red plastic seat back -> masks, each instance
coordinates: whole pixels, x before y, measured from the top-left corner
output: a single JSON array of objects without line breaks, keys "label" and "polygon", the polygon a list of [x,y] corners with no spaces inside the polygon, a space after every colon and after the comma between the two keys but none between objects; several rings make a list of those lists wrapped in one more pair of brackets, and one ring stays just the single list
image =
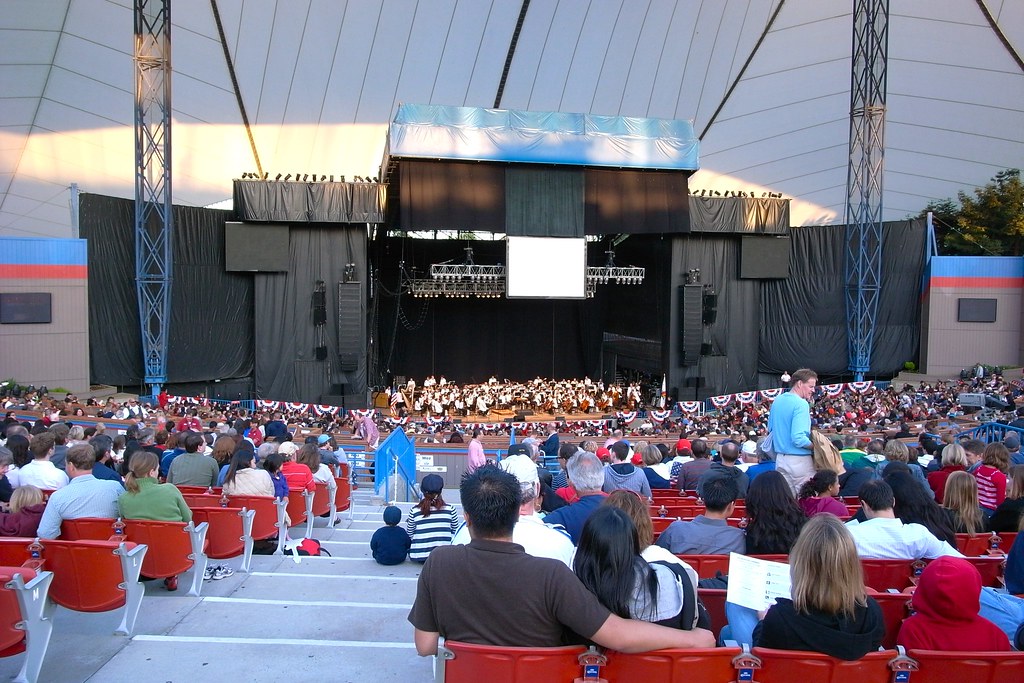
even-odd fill
[{"label": "red plastic seat back", "polygon": [[1017,536],[1017,532],[1000,532],[997,534],[998,540],[998,548],[1008,554]]},{"label": "red plastic seat back", "polygon": [[0,537],[0,566],[13,567],[17,567],[32,559],[29,547],[35,540],[31,538],[7,537]]},{"label": "red plastic seat back", "polygon": [[965,533],[958,533],[956,536],[958,550],[964,555],[970,557],[974,557],[986,555],[991,546],[992,534],[977,534],[973,536]]},{"label": "red plastic seat back", "polygon": [[677,521],[675,518],[663,517],[652,517],[652,525],[654,532],[659,534],[665,530],[672,522]]},{"label": "red plastic seat back", "polygon": [[306,522],[305,503],[305,499],[301,491],[290,491],[288,497],[287,513],[290,520],[291,525],[298,525]]},{"label": "red plastic seat back", "polygon": [[728,574],[729,568],[729,555],[683,555],[677,554],[678,557],[690,565],[697,573],[699,578],[715,578],[717,570],[724,574]]},{"label": "red plastic seat back", "polygon": [[970,557],[964,558],[978,569],[981,576],[983,586],[990,587],[1001,587],[1002,584],[999,579],[1003,574],[1006,558],[1003,556],[984,556],[980,557]]},{"label": "red plastic seat back", "polygon": [[60,539],[73,541],[80,540],[91,540],[106,541],[117,534],[116,526],[117,520],[112,518],[90,518],[66,519],[62,521]]},{"label": "red plastic seat back", "polygon": [[878,591],[883,592],[891,588],[901,591],[911,585],[911,579],[913,574],[912,561],[908,560],[878,559],[860,558],[864,576],[865,585]]},{"label": "red plastic seat back", "polygon": [[[120,558],[114,552],[119,546],[119,542],[109,541],[87,540],[43,539],[45,568],[55,574],[48,595],[56,604],[79,612],[103,612],[117,609],[125,604],[126,593],[120,586],[124,580]],[[127,549],[134,547],[135,543],[125,543]]]},{"label": "red plastic seat back", "polygon": [[[850,661],[842,660],[818,653],[760,648],[754,647],[752,653],[761,659],[761,669],[755,672],[755,680],[759,683],[844,683],[857,682],[862,683],[891,681],[892,677],[888,664],[898,653],[894,651],[871,652],[858,660]],[[919,683],[918,674],[914,672],[909,679],[914,683]]]},{"label": "red plastic seat back", "polygon": [[912,650],[908,654],[919,663],[919,670],[911,675],[911,683],[1019,683],[1024,680],[1024,652],[956,652]]},{"label": "red plastic seat back", "polygon": [[217,507],[221,505],[222,499],[221,494],[191,493],[182,492],[182,496],[189,508],[210,507]]},{"label": "red plastic seat back", "polygon": [[895,594],[876,591],[868,589],[868,594],[878,602],[882,612],[885,625],[885,636],[881,644],[887,649],[892,649],[896,647],[896,641],[898,633],[904,619],[910,615],[910,605],[911,595],[907,593],[901,593]]},{"label": "red plastic seat back", "polygon": [[240,508],[244,507],[255,512],[253,520],[252,535],[254,540],[261,540],[276,537],[278,532],[276,525],[277,521],[277,510],[274,497],[266,496],[243,496],[238,495],[229,497],[229,507]]},{"label": "red plastic seat back", "polygon": [[145,520],[125,520],[127,537],[132,543],[145,544],[149,548],[143,561],[142,575],[152,578],[166,578],[186,572],[193,566],[192,551],[190,537],[185,530],[186,524],[181,522],[169,522]]},{"label": "red plastic seat back", "polygon": [[197,526],[203,522],[209,523],[206,538],[208,545],[206,551],[208,557],[214,559],[225,559],[240,556],[244,552],[243,527],[240,507],[217,507],[197,507],[192,509],[193,517],[193,523]]},{"label": "red plastic seat back", "polygon": [[671,649],[631,654],[608,652],[608,664],[601,669],[601,676],[608,681],[634,681],[644,683],[669,683],[724,682],[736,680],[736,673],[731,660],[740,653],[740,648],[710,648],[706,649]]},{"label": "red plastic seat back", "polygon": [[351,483],[347,476],[335,477],[337,488],[335,494],[335,505],[338,512],[348,510],[351,504]]},{"label": "red plastic seat back", "polygon": [[312,514],[315,516],[329,514],[331,506],[330,492],[326,483],[317,482],[312,505]]},{"label": "red plastic seat back", "polygon": [[30,569],[16,566],[0,566],[0,658],[23,652],[26,646],[26,632],[16,627],[22,620],[22,614],[16,591],[6,589],[6,584],[11,581],[16,574],[20,574],[26,583],[35,578],[36,572]]},{"label": "red plastic seat back", "polygon": [[710,618],[711,622],[711,629],[717,638],[720,634],[721,630],[727,623],[726,608],[725,608],[727,589],[722,589],[698,588],[698,595]]},{"label": "red plastic seat back", "polygon": [[489,646],[446,641],[444,646],[453,653],[455,657],[445,662],[445,683],[481,683],[485,681],[500,681],[504,683],[535,683],[539,681],[564,681],[569,682],[582,675],[582,668],[576,657],[586,649],[578,646],[548,648],[504,647]]},{"label": "red plastic seat back", "polygon": [[219,494],[220,492],[220,487],[213,488],[209,487],[185,485],[176,485],[179,490],[183,494],[206,494],[207,492]]}]

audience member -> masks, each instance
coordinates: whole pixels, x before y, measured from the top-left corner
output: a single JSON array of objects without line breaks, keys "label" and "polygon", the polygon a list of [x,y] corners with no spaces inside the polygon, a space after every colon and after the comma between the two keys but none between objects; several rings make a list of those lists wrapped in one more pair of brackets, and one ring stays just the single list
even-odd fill
[{"label": "audience member", "polygon": [[865,593],[863,574],[857,551],[850,534],[839,519],[828,514],[816,516],[808,521],[790,554],[791,598],[779,598],[753,632],[753,644],[760,647],[818,652],[844,660],[856,660],[868,653],[878,649],[885,634],[885,626],[881,609],[877,602]]},{"label": "audience member", "polygon": [[389,566],[404,563],[409,551],[411,542],[408,533],[397,525],[401,522],[402,513],[399,507],[388,505],[383,512],[383,519],[385,526],[376,530],[372,536],[370,542],[371,553],[375,561],[379,564]]},{"label": "audience member", "polygon": [[642,465],[641,470],[646,477],[651,490],[660,489],[670,489],[670,483],[668,479],[662,476],[657,467],[662,465],[663,455],[658,445],[650,444],[643,448],[641,453],[642,461]]},{"label": "audience member", "polygon": [[67,452],[68,450],[68,440],[70,429],[68,424],[62,422],[58,422],[49,427],[49,433],[53,435],[54,441],[54,447],[52,455],[50,457],[50,462],[58,469],[64,471]]},{"label": "audience member", "polygon": [[950,513],[954,533],[966,533],[972,536],[987,531],[986,520],[980,509],[978,500],[976,479],[965,471],[954,471],[946,478],[943,507]]},{"label": "audience member", "polygon": [[895,516],[893,509],[894,499],[892,488],[883,480],[874,480],[865,484],[861,490],[862,507],[867,520],[859,523],[854,519],[847,523],[859,555],[864,558],[887,559],[905,559],[912,560],[925,558],[932,559],[946,555],[963,557],[950,543],[940,540],[925,527],[915,523],[905,524]]},{"label": "audience member", "polygon": [[973,473],[977,480],[979,500],[982,510],[986,517],[991,517],[1005,498],[1007,479],[1006,474],[1009,469],[1009,453],[1005,446],[1000,442],[989,443],[985,448],[982,459],[982,463]]},{"label": "audience member", "polygon": [[779,472],[767,472],[752,483],[745,501],[746,505],[747,525],[745,529],[746,549],[747,554],[788,554],[806,522],[808,518],[794,500],[785,478]]},{"label": "audience member", "polygon": [[52,490],[59,489],[67,485],[69,481],[68,474],[54,466],[50,459],[54,451],[54,437],[52,433],[43,432],[32,437],[29,447],[34,459],[22,467],[18,474],[19,485],[33,485],[45,490]]},{"label": "audience member", "polygon": [[710,456],[710,449],[706,440],[698,438],[691,443],[692,460],[683,464],[679,469],[678,478],[678,486],[681,491],[695,490],[700,476],[709,469],[712,463]]},{"label": "audience member", "polygon": [[946,479],[955,471],[966,471],[968,463],[966,453],[961,445],[956,443],[946,445],[942,450],[941,461],[941,468],[928,474],[927,479],[929,486],[933,492],[936,502],[943,504]]},{"label": "audience member", "polygon": [[657,540],[657,545],[666,548],[674,554],[726,554],[730,552],[745,553],[746,545],[743,530],[728,525],[727,520],[734,510],[737,496],[737,486],[734,479],[716,478],[705,483],[703,495],[706,511],[692,520],[686,521],[679,520],[672,522]]},{"label": "audience member", "polygon": [[576,501],[549,514],[544,518],[547,524],[560,525],[567,530],[574,543],[578,544],[583,526],[591,513],[603,503],[606,494],[602,492],[605,474],[603,466],[597,456],[585,451],[574,456],[567,463],[567,477],[580,498]]},{"label": "audience member", "polygon": [[613,456],[613,462],[604,468],[604,482],[601,490],[607,493],[620,489],[632,490],[650,499],[652,495],[650,484],[641,469],[629,462],[632,455],[632,449],[627,442],[621,440],[615,442],[609,447]]},{"label": "audience member", "polygon": [[[420,487],[423,498],[418,504],[411,508],[406,521],[406,531],[411,540],[411,544],[409,556],[412,561],[421,563],[425,562],[433,550],[440,546],[450,545],[453,537],[458,530],[459,524],[459,516],[455,508],[444,501],[442,494],[444,483],[443,478],[436,474],[428,474],[423,479]],[[536,478],[536,467],[533,474]]]},{"label": "audience member", "polygon": [[108,436],[104,434],[100,434],[93,437],[88,443],[93,447],[96,457],[96,462],[93,468],[93,474],[96,478],[101,479],[111,480],[123,485],[123,481],[121,475],[111,466],[115,465],[112,458],[113,440]]},{"label": "audience member", "polygon": [[70,478],[68,485],[53,492],[48,500],[39,525],[38,534],[40,538],[57,538],[60,534],[62,520],[89,517],[114,518],[118,515],[117,500],[125,490],[119,483],[107,480],[96,479],[92,474],[92,468],[95,462],[95,454],[91,445],[78,445],[68,450],[66,461],[67,474]]},{"label": "audience member", "polygon": [[[185,447],[185,452],[175,457],[168,469],[167,482],[172,484],[193,486],[212,487],[216,485],[219,471],[216,461],[212,458],[200,452],[200,447],[204,445],[203,435],[192,431],[187,431],[179,441]],[[131,452],[125,461],[130,461]]]},{"label": "audience member", "polygon": [[812,476],[814,471],[810,433],[811,425],[809,402],[813,395],[817,382],[817,374],[812,370],[806,368],[795,371],[791,377],[791,389],[776,398],[771,405],[768,422],[768,427],[773,439],[773,448],[776,454],[776,470],[782,472],[795,496],[804,481]]},{"label": "audience member", "polygon": [[39,488],[32,485],[23,485],[14,490],[10,500],[10,512],[0,512],[0,536],[10,537],[33,538],[38,536],[38,528],[47,503],[43,502],[43,493]]},{"label": "audience member", "polygon": [[713,462],[707,470],[697,479],[697,495],[703,497],[703,485],[711,479],[720,478],[732,479],[737,484],[738,498],[745,498],[749,481],[747,475],[740,469],[736,465],[739,455],[739,448],[733,441],[727,441],[720,446],[719,453],[722,462]]},{"label": "audience member", "polygon": [[997,507],[988,524],[989,530],[999,533],[1008,532],[1016,532],[1020,530],[1024,521],[1024,465],[1014,465],[1010,470],[1006,495],[1003,502]]},{"label": "audience member", "polygon": [[233,456],[228,470],[225,475],[222,492],[230,496],[275,496],[274,483],[270,475],[264,468],[257,468],[254,453],[241,448]]},{"label": "audience member", "polygon": [[439,636],[458,641],[499,646],[545,647],[561,645],[565,629],[597,644],[625,653],[673,647],[712,647],[715,637],[704,629],[684,631],[618,617],[605,608],[562,563],[548,559],[531,557],[511,541],[520,499],[520,487],[516,478],[492,466],[485,466],[462,478],[461,497],[472,540],[469,545],[442,547],[432,554],[420,573],[416,599],[408,619],[415,628],[414,641],[420,656],[436,655]]},{"label": "audience member", "polygon": [[[946,542],[955,547],[956,543],[953,521],[949,512],[936,503],[930,489],[925,493],[918,480],[903,470],[904,464],[893,463],[886,471],[883,477],[894,493],[894,515],[905,524],[919,524],[925,527],[938,539]],[[899,464],[900,470],[896,469]]]},{"label": "audience member", "polygon": [[978,652],[1007,651],[1012,649],[1006,634],[993,623],[979,615],[982,580],[978,570],[966,560],[953,557],[943,557],[930,562],[921,574],[911,601],[914,613],[903,622],[897,637],[897,643],[908,649]]},{"label": "audience member", "polygon": [[839,517],[849,517],[847,507],[835,498],[839,493],[840,487],[838,474],[831,470],[823,470],[815,473],[801,488],[799,495],[799,505],[806,516],[811,517],[823,513],[830,513]]}]

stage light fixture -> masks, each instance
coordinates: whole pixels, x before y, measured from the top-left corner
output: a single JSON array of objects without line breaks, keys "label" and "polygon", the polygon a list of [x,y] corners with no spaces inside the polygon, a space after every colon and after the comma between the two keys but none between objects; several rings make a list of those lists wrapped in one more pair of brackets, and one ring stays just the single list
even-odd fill
[{"label": "stage light fixture", "polygon": [[284,182],[288,182],[291,178],[292,176],[289,172],[284,178]]}]

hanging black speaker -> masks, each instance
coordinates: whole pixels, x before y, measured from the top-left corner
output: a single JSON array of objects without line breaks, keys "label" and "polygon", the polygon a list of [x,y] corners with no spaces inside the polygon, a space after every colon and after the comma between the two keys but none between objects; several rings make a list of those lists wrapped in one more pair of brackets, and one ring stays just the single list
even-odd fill
[{"label": "hanging black speaker", "polygon": [[313,313],[313,322],[314,326],[318,326],[325,325],[327,320],[326,312],[326,308],[314,308]]},{"label": "hanging black speaker", "polygon": [[717,319],[717,295],[713,293],[704,293],[702,299],[702,323],[705,325],[713,325]]},{"label": "hanging black speaker", "polygon": [[315,357],[317,361],[323,361],[327,359],[328,351],[326,346],[319,346],[315,348]]}]

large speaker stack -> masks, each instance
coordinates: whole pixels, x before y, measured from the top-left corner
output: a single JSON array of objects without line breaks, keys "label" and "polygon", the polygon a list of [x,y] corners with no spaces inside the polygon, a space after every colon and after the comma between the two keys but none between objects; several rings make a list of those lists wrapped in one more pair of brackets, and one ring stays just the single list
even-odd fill
[{"label": "large speaker stack", "polygon": [[678,287],[678,296],[680,335],[680,364],[686,366],[697,364],[700,356],[703,334],[703,286],[699,284],[687,284]]},{"label": "large speaker stack", "polygon": [[328,353],[325,337],[325,328],[327,320],[326,307],[326,298],[325,283],[321,280],[317,280],[315,284],[311,299],[312,321],[315,329],[316,341],[317,345],[314,350],[315,359],[318,361],[326,361]]}]

